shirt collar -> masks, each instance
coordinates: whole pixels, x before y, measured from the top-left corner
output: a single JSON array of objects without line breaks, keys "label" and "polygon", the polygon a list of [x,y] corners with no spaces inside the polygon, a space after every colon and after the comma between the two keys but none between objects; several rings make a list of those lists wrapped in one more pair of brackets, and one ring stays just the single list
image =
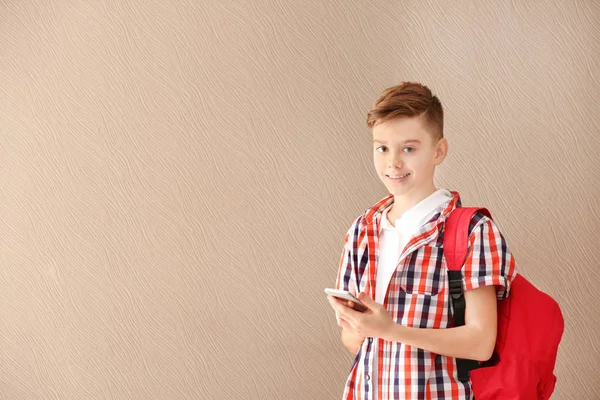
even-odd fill
[{"label": "shirt collar", "polygon": [[387,206],[381,214],[379,233],[382,229],[391,230],[395,230],[402,234],[411,234],[424,224],[427,220],[438,208],[452,199],[453,195],[448,189],[439,189],[403,213],[400,217],[395,220],[393,226],[389,221],[387,217],[393,203]]},{"label": "shirt collar", "polygon": [[[360,224],[364,227],[370,224],[376,223],[376,225],[380,225],[380,219],[386,209],[394,202],[394,198],[393,194],[390,194],[385,197],[370,207],[366,209],[361,219]],[[447,217],[451,211],[458,207],[462,206],[459,192],[448,190],[452,196],[450,199],[447,199],[447,203],[443,203],[444,207],[440,207],[439,214],[435,213],[435,221],[433,217],[430,221],[427,221],[427,227],[420,227],[423,229],[430,229],[430,225],[433,223],[437,224],[443,222]]]}]

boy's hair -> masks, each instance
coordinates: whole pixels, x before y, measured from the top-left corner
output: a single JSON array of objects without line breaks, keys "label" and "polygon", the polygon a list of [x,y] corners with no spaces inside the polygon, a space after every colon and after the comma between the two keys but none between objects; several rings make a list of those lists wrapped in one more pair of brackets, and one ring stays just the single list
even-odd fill
[{"label": "boy's hair", "polygon": [[367,115],[367,126],[371,129],[378,124],[395,119],[406,117],[422,116],[428,125],[433,136],[433,143],[444,137],[443,132],[443,109],[440,101],[437,96],[433,95],[431,91],[427,86],[414,82],[402,82],[401,84],[385,89],[373,105]]}]

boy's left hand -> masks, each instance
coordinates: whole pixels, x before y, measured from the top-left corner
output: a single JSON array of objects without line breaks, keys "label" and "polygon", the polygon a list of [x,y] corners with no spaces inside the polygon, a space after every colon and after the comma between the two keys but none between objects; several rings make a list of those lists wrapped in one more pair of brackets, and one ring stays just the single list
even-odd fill
[{"label": "boy's left hand", "polygon": [[364,337],[384,337],[388,333],[395,323],[391,315],[382,304],[376,302],[368,295],[363,291],[356,297],[365,305],[369,308],[366,312],[359,312],[345,305],[343,300],[340,300],[330,295],[326,296],[334,309],[339,313],[340,319],[340,326],[351,330]]}]

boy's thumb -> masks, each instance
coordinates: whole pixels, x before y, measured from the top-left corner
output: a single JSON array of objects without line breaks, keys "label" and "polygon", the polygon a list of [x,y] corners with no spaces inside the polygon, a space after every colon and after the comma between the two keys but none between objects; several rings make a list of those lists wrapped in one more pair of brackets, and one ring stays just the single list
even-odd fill
[{"label": "boy's thumb", "polygon": [[365,303],[369,303],[373,300],[364,292],[360,292],[358,296],[358,299]]}]

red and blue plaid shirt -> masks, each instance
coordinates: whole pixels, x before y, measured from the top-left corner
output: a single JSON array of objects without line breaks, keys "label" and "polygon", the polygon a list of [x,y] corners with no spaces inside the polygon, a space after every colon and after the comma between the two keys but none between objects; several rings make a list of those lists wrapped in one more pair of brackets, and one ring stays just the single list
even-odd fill
[{"label": "red and blue plaid shirt", "polygon": [[[342,400],[443,399],[461,400],[472,398],[470,383],[458,381],[455,359],[401,343],[384,340],[380,338],[366,338],[353,361],[344,389]],[[398,324],[417,328],[442,329],[452,326],[453,306],[449,295],[447,270],[443,252],[444,223],[452,210],[461,206],[459,192],[451,191],[453,197],[439,207],[434,216],[416,232],[401,253],[398,266],[391,278],[383,304]],[[497,299],[502,299],[508,295],[511,283],[517,273],[514,259],[503,237],[495,223],[481,213],[475,213],[470,225],[469,251],[463,270],[463,290],[469,290],[486,285],[497,285]],[[350,291],[355,295],[363,291],[375,298],[376,269],[379,255],[378,239],[382,212],[395,200],[390,194],[368,209],[352,223],[344,238],[344,250],[340,260],[336,288]]]}]

